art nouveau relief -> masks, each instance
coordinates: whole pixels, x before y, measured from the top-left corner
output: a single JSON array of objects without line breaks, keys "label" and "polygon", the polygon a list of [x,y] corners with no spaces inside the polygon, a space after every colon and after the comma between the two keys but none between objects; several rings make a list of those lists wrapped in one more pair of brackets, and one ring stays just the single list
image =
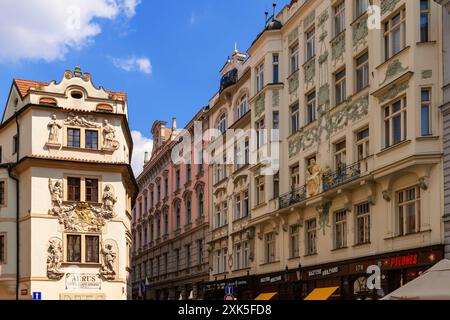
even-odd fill
[{"label": "art nouveau relief", "polygon": [[114,206],[117,201],[117,198],[111,185],[106,185],[103,193],[102,204],[100,208],[90,204],[80,202],[75,204],[63,205],[62,192],[62,181],[58,180],[54,182],[49,178],[49,188],[53,207],[49,211],[50,215],[58,217],[59,223],[63,225],[66,231],[85,232],[101,232],[101,228],[107,223],[107,221],[115,217]]},{"label": "art nouveau relief", "polygon": [[63,259],[62,246],[62,241],[58,238],[50,238],[47,253],[47,277],[52,280],[60,280],[64,276],[64,272],[61,269]]}]

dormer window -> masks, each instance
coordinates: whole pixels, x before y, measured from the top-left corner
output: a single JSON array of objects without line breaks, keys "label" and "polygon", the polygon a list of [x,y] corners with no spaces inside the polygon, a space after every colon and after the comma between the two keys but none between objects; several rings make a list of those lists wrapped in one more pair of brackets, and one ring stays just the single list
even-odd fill
[{"label": "dormer window", "polygon": [[72,98],[76,99],[78,100],[83,98],[83,94],[79,91],[72,91],[70,94]]}]

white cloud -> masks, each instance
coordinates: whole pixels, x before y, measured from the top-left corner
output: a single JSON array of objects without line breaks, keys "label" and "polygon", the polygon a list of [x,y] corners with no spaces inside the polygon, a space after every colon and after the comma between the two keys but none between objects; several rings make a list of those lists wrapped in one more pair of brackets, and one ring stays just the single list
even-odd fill
[{"label": "white cloud", "polygon": [[146,137],[139,131],[132,131],[131,133],[133,141],[133,151],[131,164],[134,173],[136,177],[142,172],[143,168],[145,152],[148,152],[150,157],[152,151],[153,143],[151,139]]},{"label": "white cloud", "polygon": [[126,58],[112,58],[112,61],[114,65],[118,68],[128,72],[135,71],[139,71],[146,74],[151,74],[152,72],[152,65],[150,60],[146,57],[139,57],[132,56],[134,57]]},{"label": "white cloud", "polygon": [[2,17],[0,21],[0,62],[17,61],[25,59],[51,61],[63,59],[70,50],[79,50],[94,41],[94,37],[101,33],[101,27],[100,23],[102,19],[115,20],[120,17],[131,19],[136,13],[136,8],[141,0],[73,0],[69,1],[53,0],[0,0],[0,10]]}]

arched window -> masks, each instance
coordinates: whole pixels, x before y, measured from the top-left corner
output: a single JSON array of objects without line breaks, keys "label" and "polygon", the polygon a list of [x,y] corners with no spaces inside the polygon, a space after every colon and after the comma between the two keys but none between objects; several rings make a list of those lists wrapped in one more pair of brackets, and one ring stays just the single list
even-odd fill
[{"label": "arched window", "polygon": [[168,235],[169,231],[169,225],[168,212],[168,208],[165,208],[163,212],[164,226],[164,235]]},{"label": "arched window", "polygon": [[186,224],[190,224],[191,222],[192,215],[191,212],[191,201],[192,200],[188,199],[186,201]]},{"label": "arched window", "polygon": [[178,201],[175,205],[174,213],[175,217],[175,223],[176,229],[179,229],[181,226],[181,210],[179,202]]},{"label": "arched window", "polygon": [[204,215],[204,195],[203,190],[199,190],[197,194],[198,206],[198,217],[203,217]]},{"label": "arched window", "polygon": [[227,128],[227,116],[225,111],[224,113],[222,113],[218,120],[217,128],[222,134],[225,133],[225,132]]},{"label": "arched window", "polygon": [[235,121],[236,121],[242,117],[248,110],[248,100],[247,95],[243,95],[240,99],[237,106],[236,105],[235,114]]}]

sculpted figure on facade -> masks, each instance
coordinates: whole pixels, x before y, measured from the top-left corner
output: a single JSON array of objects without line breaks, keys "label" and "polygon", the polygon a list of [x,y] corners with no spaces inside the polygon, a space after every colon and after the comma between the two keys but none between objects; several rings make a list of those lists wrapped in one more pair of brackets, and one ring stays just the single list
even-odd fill
[{"label": "sculpted figure on facade", "polygon": [[58,144],[59,143],[58,139],[59,131],[62,127],[57,121],[56,119],[56,115],[53,115],[51,120],[48,125],[49,131],[49,136],[48,143],[54,144]]},{"label": "sculpted figure on facade", "polygon": [[51,178],[49,178],[48,184],[51,195],[51,199],[53,204],[60,208],[62,204],[63,196],[63,189],[62,182],[59,180],[55,181],[55,183],[53,183]]},{"label": "sculpted figure on facade", "polygon": [[102,249],[103,260],[103,264],[101,268],[100,273],[105,280],[114,280],[115,278],[116,273],[114,269],[114,265],[117,255],[117,254],[114,250],[112,245],[110,244],[106,244]]},{"label": "sculpted figure on facade", "polygon": [[82,116],[77,115],[74,113],[69,113],[69,115],[65,121],[65,124],[90,128],[98,128],[101,126],[100,125],[96,123],[94,118],[91,114],[86,118]]},{"label": "sculpted figure on facade", "polygon": [[103,148],[109,150],[118,150],[119,146],[119,142],[115,139],[115,128],[110,124],[109,124],[108,120],[104,120],[103,127],[103,131],[104,139]]},{"label": "sculpted figure on facade", "polygon": [[65,273],[61,271],[62,259],[62,245],[61,240],[57,239],[53,239],[49,241],[48,255],[47,258],[47,278],[54,280],[60,280]]},{"label": "sculpted figure on facade", "polygon": [[108,185],[105,186],[103,194],[103,209],[106,211],[113,213],[114,211],[114,206],[117,201],[117,198],[114,193],[112,186],[108,184]]},{"label": "sculpted figure on facade", "polygon": [[308,196],[312,196],[317,195],[320,191],[320,180],[321,170],[319,165],[317,164],[315,159],[311,159],[308,167],[307,174],[307,188]]}]

